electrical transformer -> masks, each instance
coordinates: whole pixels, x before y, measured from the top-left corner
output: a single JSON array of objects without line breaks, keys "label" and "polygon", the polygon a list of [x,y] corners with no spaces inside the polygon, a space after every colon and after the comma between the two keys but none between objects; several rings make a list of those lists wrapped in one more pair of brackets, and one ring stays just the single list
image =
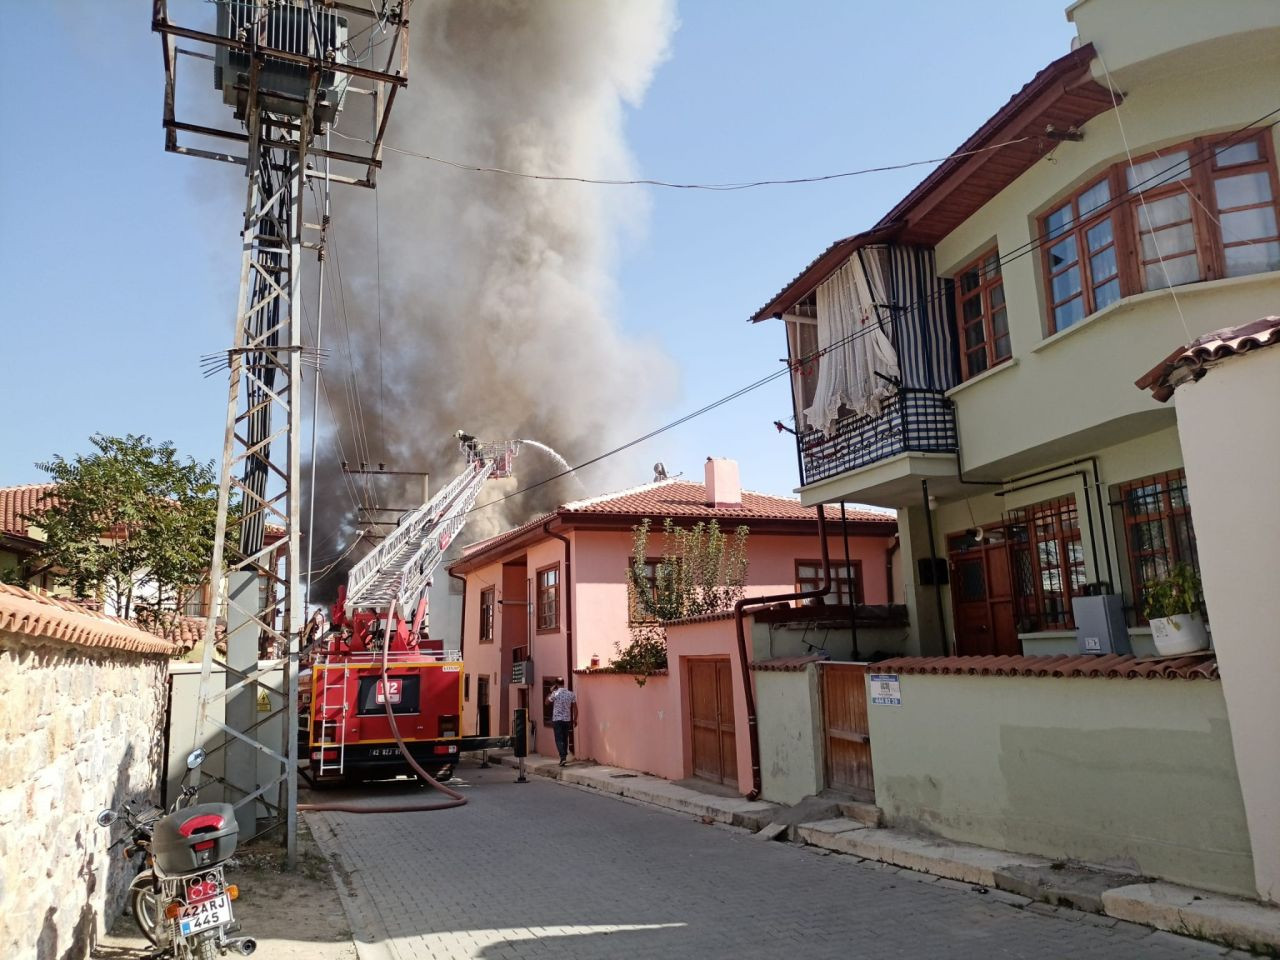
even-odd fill
[{"label": "electrical transformer", "polygon": [[[284,0],[219,0],[217,7],[217,31],[220,36],[321,61],[347,64],[348,21],[315,5]],[[299,118],[305,113],[309,68],[306,64],[279,57],[266,56],[258,77],[259,98],[271,112]],[[222,91],[224,103],[235,108],[236,117],[243,117],[247,102],[251,56],[248,52],[219,46],[215,52],[214,87]],[[331,123],[342,105],[348,78],[330,70],[324,70],[318,90],[315,117],[319,123]]]}]

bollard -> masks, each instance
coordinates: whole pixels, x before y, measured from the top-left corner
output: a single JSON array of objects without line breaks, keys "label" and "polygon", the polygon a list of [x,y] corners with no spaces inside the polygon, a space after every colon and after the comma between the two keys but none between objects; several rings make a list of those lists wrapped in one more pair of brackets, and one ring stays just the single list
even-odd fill
[{"label": "bollard", "polygon": [[525,766],[528,749],[527,708],[516,708],[514,714],[512,736],[513,753],[518,759],[518,772],[517,783],[527,783]]}]

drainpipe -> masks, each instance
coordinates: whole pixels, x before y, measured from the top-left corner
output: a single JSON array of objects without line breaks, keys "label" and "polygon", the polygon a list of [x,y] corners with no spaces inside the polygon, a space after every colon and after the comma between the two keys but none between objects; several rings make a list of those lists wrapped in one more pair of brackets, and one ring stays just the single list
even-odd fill
[{"label": "drainpipe", "polygon": [[760,796],[762,782],[761,777],[758,729],[755,701],[748,666],[747,650],[744,623],[744,613],[747,607],[761,607],[780,602],[817,598],[829,594],[831,586],[830,569],[824,506],[820,503],[817,507],[818,533],[820,543],[823,577],[823,585],[816,590],[769,596],[738,599],[733,608],[737,639],[739,668],[744,690],[747,710],[748,738],[750,744],[752,788],[745,799],[754,800]]},{"label": "drainpipe", "polygon": [[460,623],[459,650],[459,658],[465,662],[465,619],[467,599],[466,580],[464,576],[453,573],[451,569],[446,569],[449,577],[458,581],[463,585]]},{"label": "drainpipe", "polygon": [[856,621],[856,588],[858,584],[854,581],[851,564],[847,516],[845,503],[841,500],[841,515],[844,555],[846,567],[846,577],[850,586],[850,606],[849,621],[851,632],[851,659],[855,661],[859,660],[859,654]]},{"label": "drainpipe", "polygon": [[943,607],[936,549],[934,528],[932,518],[932,512],[929,501],[928,484],[926,479],[922,479],[922,496],[926,519],[926,528],[929,541],[933,585],[940,633],[943,641],[943,656],[950,655],[952,649],[947,635]]},{"label": "drainpipe", "polygon": [[893,568],[894,558],[899,550],[901,545],[900,540],[900,535],[895,534],[890,545],[886,550],[886,554],[885,565],[888,603],[892,605],[895,590]]},{"label": "drainpipe", "polygon": [[572,606],[573,588],[571,568],[570,542],[568,538],[550,530],[550,520],[543,524],[543,532],[552,537],[561,541],[564,546],[564,565],[565,569],[564,580],[566,652],[566,675],[565,680],[568,690],[573,691],[573,625]]}]

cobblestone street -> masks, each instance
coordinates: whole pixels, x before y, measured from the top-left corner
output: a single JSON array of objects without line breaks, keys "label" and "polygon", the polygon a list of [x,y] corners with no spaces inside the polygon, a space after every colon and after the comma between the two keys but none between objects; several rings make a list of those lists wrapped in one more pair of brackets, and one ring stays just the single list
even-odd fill
[{"label": "cobblestone street", "polygon": [[[1240,956],[1223,948],[1104,918],[1035,905],[1022,909],[961,885],[794,845],[755,839],[751,834],[535,777],[517,786],[511,769],[464,766],[460,772],[470,804],[443,812],[360,815],[333,813],[306,814],[323,847],[337,858],[362,959],[391,956],[400,960],[443,960],[447,958],[735,958],[858,958],[864,960],[887,958],[1050,958],[1136,960]],[[432,794],[404,783],[373,785],[359,792],[386,804],[432,799]],[[311,795],[317,801],[348,799],[356,790]]]}]

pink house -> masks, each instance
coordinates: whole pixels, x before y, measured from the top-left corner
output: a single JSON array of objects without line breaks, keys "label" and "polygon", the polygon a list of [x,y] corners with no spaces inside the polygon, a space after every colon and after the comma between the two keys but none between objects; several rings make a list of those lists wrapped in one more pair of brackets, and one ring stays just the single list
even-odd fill
[{"label": "pink house", "polygon": [[[449,574],[465,581],[462,644],[467,667],[463,727],[468,734],[508,734],[513,709],[527,706],[535,728],[530,750],[547,756],[555,753],[548,716],[544,717],[545,694],[562,682],[579,692],[580,720],[573,754],[642,769],[675,779],[694,774],[690,717],[705,713],[703,701],[732,662],[733,618],[720,618],[715,638],[696,643],[681,660],[693,683],[668,684],[659,676],[641,688],[631,676],[589,672],[594,667],[606,667],[620,646],[630,642],[628,570],[633,550],[633,528],[646,518],[652,520],[650,555],[662,555],[661,524],[667,517],[682,525],[715,519],[727,534],[739,526],[749,527],[747,597],[789,593],[818,586],[822,576],[816,512],[795,500],[742,491],[735,461],[707,459],[704,484],[676,478],[563,505],[519,527],[467,547]],[[894,515],[849,507],[842,525],[838,509],[826,506],[833,603],[888,604],[894,593],[897,524]],[[532,662],[521,683],[513,682],[513,666]],[[845,564],[846,528],[849,562]]]}]

